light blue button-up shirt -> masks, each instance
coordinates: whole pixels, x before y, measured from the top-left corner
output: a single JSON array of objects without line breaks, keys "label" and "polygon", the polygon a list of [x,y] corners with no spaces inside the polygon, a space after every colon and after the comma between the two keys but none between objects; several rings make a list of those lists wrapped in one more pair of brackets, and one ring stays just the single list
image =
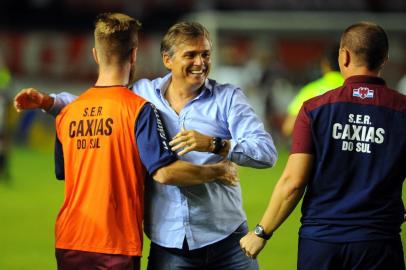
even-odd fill
[{"label": "light blue button-up shirt", "polygon": [[[263,124],[253,111],[241,89],[229,84],[218,84],[215,80],[207,79],[204,87],[198,96],[185,105],[178,115],[170,106],[164,95],[171,78],[171,73],[166,76],[152,80],[142,79],[135,83],[133,87],[134,92],[145,98],[156,106],[160,112],[170,138],[174,137],[183,127],[188,130],[195,130],[203,134],[230,140],[231,147],[227,158],[240,165],[258,168],[265,168],[273,166],[277,158],[277,153],[271,137],[265,130]],[[242,200],[240,186],[228,186],[215,181],[210,183],[185,187],[181,187],[161,184],[155,181],[148,181],[146,185],[144,228],[145,232],[154,243],[168,248],[182,248],[183,242],[186,237],[190,249],[197,249],[224,239],[237,229],[246,219],[242,204]],[[221,161],[221,156],[205,152],[190,152],[179,158],[196,164],[207,164]],[[65,104],[75,98],[67,93],[63,93],[55,96],[55,103],[52,109],[55,113]]]}]

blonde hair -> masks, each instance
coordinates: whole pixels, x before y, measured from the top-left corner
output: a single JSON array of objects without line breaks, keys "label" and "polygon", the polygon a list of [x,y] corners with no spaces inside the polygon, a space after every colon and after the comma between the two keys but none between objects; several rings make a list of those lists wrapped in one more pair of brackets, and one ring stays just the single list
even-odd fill
[{"label": "blonde hair", "polygon": [[96,48],[103,50],[104,55],[107,61],[117,61],[121,63],[128,59],[132,49],[138,47],[138,32],[141,26],[140,22],[129,16],[121,13],[103,13],[97,16],[95,23],[95,28],[94,33]]}]

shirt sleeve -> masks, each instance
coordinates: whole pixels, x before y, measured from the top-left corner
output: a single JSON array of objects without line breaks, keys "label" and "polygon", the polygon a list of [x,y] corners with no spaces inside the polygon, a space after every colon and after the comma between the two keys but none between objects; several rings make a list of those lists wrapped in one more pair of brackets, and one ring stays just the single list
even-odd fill
[{"label": "shirt sleeve", "polygon": [[265,130],[262,122],[249,104],[245,96],[240,89],[237,89],[232,96],[227,119],[232,139],[230,140],[231,146],[228,156],[228,159],[240,165],[257,168],[265,168],[273,166],[277,159],[277,152],[270,134]]},{"label": "shirt sleeve", "polygon": [[314,154],[314,146],[312,136],[311,123],[309,115],[307,114],[304,106],[302,106],[296,119],[292,135],[291,154],[296,153],[303,153]]},{"label": "shirt sleeve", "polygon": [[63,150],[62,145],[57,136],[56,135],[54,152],[55,170],[55,175],[58,180],[63,180],[65,179],[64,170],[64,163]]},{"label": "shirt sleeve", "polygon": [[147,103],[141,110],[136,122],[135,135],[142,163],[151,175],[157,170],[177,160],[177,156],[169,147],[169,143],[168,138],[163,121],[162,120],[156,107],[150,103]]},{"label": "shirt sleeve", "polygon": [[61,92],[63,93],[55,94],[50,94],[50,96],[54,98],[54,103],[51,107],[47,112],[48,113],[53,116],[56,117],[63,108],[68,104],[77,98],[77,96],[67,92]]}]

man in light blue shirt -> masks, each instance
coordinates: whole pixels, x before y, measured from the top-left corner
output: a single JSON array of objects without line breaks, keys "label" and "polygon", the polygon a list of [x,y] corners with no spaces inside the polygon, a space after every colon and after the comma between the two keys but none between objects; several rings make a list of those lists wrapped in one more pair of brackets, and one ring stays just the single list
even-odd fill
[{"label": "man in light blue shirt", "polygon": [[[131,89],[155,105],[159,110],[167,128],[169,136],[174,138],[170,143],[174,151],[178,151],[179,158],[197,164],[206,164],[218,162],[226,158],[240,165],[258,168],[267,168],[273,166],[278,156],[271,137],[265,130],[262,123],[248,103],[241,89],[229,84],[220,84],[208,78],[211,55],[211,42],[208,30],[198,23],[180,22],[171,27],[165,35],[161,44],[161,52],[164,65],[171,72],[164,77],[152,80],[142,79],[135,83]],[[256,260],[248,257],[240,250],[239,239],[247,233],[246,216],[243,209],[240,186],[228,186],[215,182],[206,184],[186,186],[165,185],[149,180],[146,187],[144,230],[152,242],[148,265],[148,270],[183,269],[214,269],[240,270],[259,269]],[[52,114],[57,114],[61,108],[76,97],[66,93],[52,96],[41,96],[40,105]]]}]

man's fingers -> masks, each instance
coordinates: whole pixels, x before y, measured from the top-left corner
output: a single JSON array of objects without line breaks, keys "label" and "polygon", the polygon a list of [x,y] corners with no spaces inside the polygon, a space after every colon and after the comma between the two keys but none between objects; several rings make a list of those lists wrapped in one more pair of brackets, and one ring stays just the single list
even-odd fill
[{"label": "man's fingers", "polygon": [[188,146],[187,142],[181,142],[177,144],[176,144],[172,147],[171,148],[172,151],[176,151],[182,148],[184,148]]},{"label": "man's fingers", "polygon": [[191,151],[191,147],[187,147],[183,149],[183,150],[178,153],[178,156],[182,156],[187,153]]},{"label": "man's fingers", "polygon": [[223,178],[219,179],[219,181],[226,185],[232,186],[236,186],[238,185],[238,181],[237,181],[233,178]]},{"label": "man's fingers", "polygon": [[41,102],[42,98],[41,94],[36,90],[32,88],[25,88],[27,89],[23,89],[15,96],[14,101],[14,106],[18,113],[19,112],[25,109],[38,108]]},{"label": "man's fingers", "polygon": [[[248,257],[253,258],[251,259],[255,259],[256,256],[253,255],[249,252],[251,251],[246,250],[246,248],[245,247],[241,247],[242,252]],[[241,246],[241,243],[240,244]]]},{"label": "man's fingers", "polygon": [[[195,150],[197,144],[190,141],[180,141],[182,142],[172,144],[173,145],[174,145],[171,149],[172,151],[176,151],[180,149],[182,149],[183,150],[179,152],[178,155],[181,156],[191,151]],[[169,144],[171,145],[171,143]]]},{"label": "man's fingers", "polygon": [[230,181],[228,185],[233,186],[237,186],[238,182],[234,181]]},{"label": "man's fingers", "polygon": [[188,139],[188,137],[183,135],[176,135],[169,143],[170,146],[175,145],[181,142],[186,142]]},{"label": "man's fingers", "polygon": [[237,178],[235,178],[231,181],[233,186],[237,186],[239,182],[239,179]]},{"label": "man's fingers", "polygon": [[15,110],[19,113],[22,111],[19,106],[19,105],[15,100],[14,102],[14,106]]},{"label": "man's fingers", "polygon": [[196,144],[194,143],[187,143],[186,147],[184,147],[184,149],[177,154],[180,156],[181,156],[187,153],[195,150],[196,148]]},{"label": "man's fingers", "polygon": [[169,145],[171,146],[175,145],[178,141],[177,138],[172,139],[170,142],[169,140]]},{"label": "man's fingers", "polygon": [[181,131],[174,136],[173,139],[179,138],[179,137],[183,136],[187,136],[188,135],[188,131],[187,131],[183,129],[181,130],[183,131]]},{"label": "man's fingers", "polygon": [[182,138],[178,137],[177,139],[176,137],[170,141],[169,144],[171,146],[175,145],[183,141]]},{"label": "man's fingers", "polygon": [[25,95],[27,94],[23,93],[20,93],[15,97],[14,102],[14,106],[18,113],[19,112],[22,110],[23,102],[24,104]]},{"label": "man's fingers", "polygon": [[17,103],[21,101],[24,95],[26,95],[26,92],[25,91],[21,91],[15,96],[14,101],[16,103]]}]

